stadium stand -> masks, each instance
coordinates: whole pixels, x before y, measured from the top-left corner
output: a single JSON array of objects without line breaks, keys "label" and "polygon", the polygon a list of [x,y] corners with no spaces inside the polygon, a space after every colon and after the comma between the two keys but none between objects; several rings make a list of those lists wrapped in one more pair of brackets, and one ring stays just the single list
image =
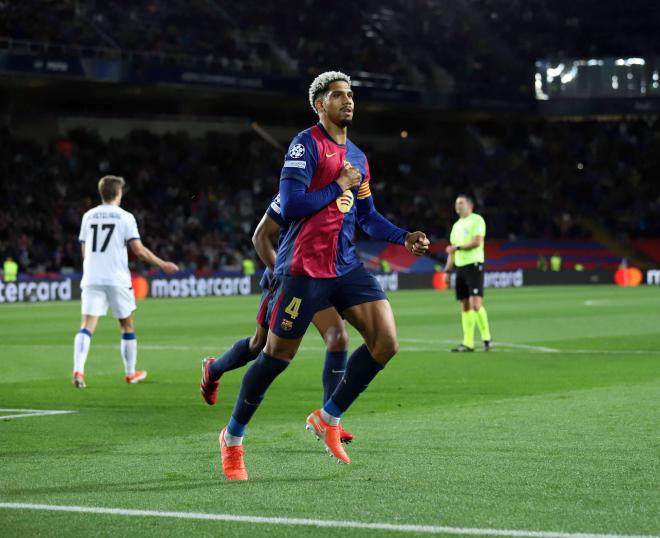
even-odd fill
[{"label": "stadium stand", "polygon": [[[591,223],[600,224],[622,240],[636,239],[635,247],[657,261],[660,223],[652,217],[660,212],[660,187],[654,179],[660,171],[660,130],[644,122],[610,123],[497,123],[491,122],[439,125],[434,136],[401,140],[394,152],[368,143],[368,134],[362,134],[371,163],[373,192],[380,211],[396,222],[428,230],[435,242],[445,241],[453,219],[453,198],[462,191],[472,192],[489,225],[489,243],[489,264],[502,267],[534,265],[539,255],[550,255],[558,248],[566,261],[592,267],[612,267],[618,258],[611,248],[593,239]],[[282,155],[253,132],[231,135],[210,132],[196,140],[184,133],[157,135],[137,130],[124,137],[104,141],[94,132],[77,130],[43,148],[32,141],[16,139],[6,130],[0,133],[0,175],[21,181],[2,181],[0,195],[9,209],[0,213],[0,254],[13,254],[24,270],[41,271],[80,267],[80,255],[76,240],[81,214],[96,201],[95,182],[103,173],[123,174],[131,187],[124,203],[137,217],[141,227],[155,249],[184,263],[186,270],[237,270],[242,256],[253,256],[250,236],[270,197],[276,192]],[[392,255],[390,262],[414,270],[432,270],[425,261],[414,267]],[[374,246],[363,248],[365,255],[388,258]],[[576,254],[575,244],[584,247]]]},{"label": "stadium stand", "polygon": [[[654,25],[660,14],[659,4],[637,0],[623,3],[581,2],[548,2],[544,0],[500,0],[448,2],[437,0],[365,0],[347,16],[342,10],[330,11],[322,1],[282,2],[275,0],[233,3],[230,10],[216,0],[146,0],[101,2],[65,0],[46,0],[36,9],[24,2],[0,2],[0,44],[13,49],[43,47],[51,51],[74,47],[78,54],[120,57],[134,62],[151,61],[216,66],[230,71],[268,73],[309,77],[332,65],[354,73],[364,73],[377,78],[381,85],[418,87],[467,93],[532,95],[533,65],[538,58],[577,55],[637,55],[660,50],[660,39]],[[341,41],[333,38],[337,27],[344,29]]]}]

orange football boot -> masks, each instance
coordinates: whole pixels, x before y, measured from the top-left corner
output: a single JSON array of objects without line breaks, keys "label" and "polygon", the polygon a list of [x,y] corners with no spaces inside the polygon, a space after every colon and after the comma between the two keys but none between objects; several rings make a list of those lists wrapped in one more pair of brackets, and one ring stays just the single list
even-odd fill
[{"label": "orange football boot", "polygon": [[350,459],[341,444],[341,425],[332,426],[324,421],[321,415],[321,409],[315,411],[307,417],[306,424],[306,428],[324,442],[327,451],[340,462],[350,464]]},{"label": "orange football boot", "polygon": [[244,463],[244,450],[242,445],[232,446],[227,446],[224,440],[224,435],[226,430],[226,426],[221,432],[218,439],[220,446],[223,473],[228,480],[239,481],[244,481],[248,480],[248,475]]},{"label": "orange football boot", "polygon": [[130,384],[137,384],[141,382],[146,379],[147,376],[147,372],[143,370],[139,370],[134,373],[135,374],[130,375],[126,375],[125,378],[126,382]]},{"label": "orange football boot", "polygon": [[86,388],[86,385],[84,379],[84,375],[83,373],[78,371],[74,371],[73,373],[72,382],[75,388],[77,388],[81,389]]},{"label": "orange football boot", "polygon": [[345,430],[341,424],[340,425],[340,439],[342,443],[347,444],[351,443],[352,442],[354,438],[353,434]]}]

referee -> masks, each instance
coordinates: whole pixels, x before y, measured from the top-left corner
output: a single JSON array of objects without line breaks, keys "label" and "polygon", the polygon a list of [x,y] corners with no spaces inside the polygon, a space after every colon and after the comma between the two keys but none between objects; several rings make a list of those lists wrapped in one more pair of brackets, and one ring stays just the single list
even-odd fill
[{"label": "referee", "polygon": [[448,279],[448,273],[456,266],[456,299],[461,302],[461,313],[463,333],[463,343],[450,351],[455,352],[474,352],[474,335],[475,323],[479,328],[484,345],[484,351],[490,351],[491,343],[491,338],[486,310],[483,305],[484,275],[484,240],[486,233],[486,227],[484,219],[479,215],[473,212],[474,203],[470,196],[461,193],[455,201],[455,209],[460,218],[453,225],[450,237],[450,245],[446,247],[447,259],[444,271]]}]

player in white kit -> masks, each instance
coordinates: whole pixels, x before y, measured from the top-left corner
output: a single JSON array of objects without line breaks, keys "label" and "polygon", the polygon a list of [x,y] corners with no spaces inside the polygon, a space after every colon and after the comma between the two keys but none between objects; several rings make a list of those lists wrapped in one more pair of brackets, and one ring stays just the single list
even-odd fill
[{"label": "player in white kit", "polygon": [[91,343],[91,338],[96,328],[99,317],[107,314],[109,306],[112,310],[112,314],[118,321],[122,335],[120,348],[125,368],[125,381],[132,384],[138,383],[146,378],[146,370],[135,371],[137,356],[137,342],[134,331],[133,316],[136,306],[128,263],[127,246],[139,258],[167,273],[173,273],[179,270],[175,264],[161,259],[142,244],[134,216],[120,207],[125,182],[123,178],[115,176],[105,176],[98,183],[102,204],[86,212],[83,216],[79,238],[83,257],[83,276],[81,284],[81,303],[82,317],[81,328],[74,338],[74,362],[73,383],[76,388],[85,388],[84,367]]}]

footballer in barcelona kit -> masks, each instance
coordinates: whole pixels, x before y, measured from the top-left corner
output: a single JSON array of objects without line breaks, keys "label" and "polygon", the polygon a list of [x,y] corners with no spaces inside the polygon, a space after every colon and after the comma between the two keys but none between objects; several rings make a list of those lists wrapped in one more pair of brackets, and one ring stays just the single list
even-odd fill
[{"label": "footballer in barcelona kit", "polygon": [[322,441],[328,452],[340,462],[351,463],[341,443],[340,418],[398,350],[394,319],[389,302],[375,277],[366,271],[358,258],[353,240],[357,224],[373,238],[405,246],[413,255],[424,255],[430,243],[423,232],[409,232],[392,224],[376,210],[370,190],[371,177],[367,157],[347,136],[347,127],[352,123],[354,102],[349,77],[341,72],[325,72],[316,78],[309,88],[309,103],[321,121],[297,135],[290,143],[282,167],[279,190],[281,214],[287,226],[281,235],[274,270],[275,275],[265,319],[269,320],[269,331],[265,348],[244,375],[230,420],[219,436],[223,472],[229,480],[248,480],[244,462],[243,437],[249,422],[263,400],[270,385],[286,368],[297,352],[301,341],[315,313],[330,304],[361,333],[365,342],[352,353],[341,381],[329,399],[307,417],[306,428]]},{"label": "footballer in barcelona kit", "polygon": [[[286,155],[280,180],[300,182],[312,193],[330,185],[336,185],[334,181],[346,162],[358,169],[362,177],[360,186],[344,192],[337,186],[335,200],[309,217],[291,221],[281,238],[275,267],[276,283],[269,305],[270,330],[282,338],[300,338],[305,332],[314,313],[331,303],[340,314],[348,308],[361,303],[386,299],[385,294],[375,277],[366,271],[358,257],[352,240],[359,217],[367,227],[383,225],[380,221],[368,222],[369,214],[375,214],[386,222],[375,210],[371,196],[369,166],[365,154],[348,139],[346,145],[338,144],[327,134],[322,125],[318,124],[298,135],[292,142]],[[407,232],[388,223],[388,240],[403,245]]]}]

